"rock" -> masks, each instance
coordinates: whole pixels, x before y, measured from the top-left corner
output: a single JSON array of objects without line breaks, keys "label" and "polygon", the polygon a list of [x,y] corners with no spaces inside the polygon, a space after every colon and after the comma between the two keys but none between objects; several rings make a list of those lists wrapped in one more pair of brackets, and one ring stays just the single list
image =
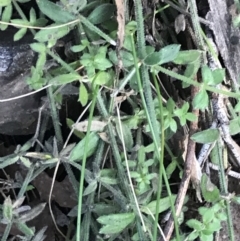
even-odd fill
[{"label": "rock", "polygon": [[9,28],[0,34],[0,98],[0,133],[10,135],[25,135],[34,133],[36,126],[38,114],[38,109],[40,105],[40,98],[41,94],[36,94],[15,100],[6,102],[1,102],[1,100],[11,98],[31,92],[25,81],[30,72],[31,66],[35,64],[36,55],[30,48],[29,44],[33,42],[33,37],[29,32],[24,38],[19,41],[13,42],[13,36],[16,30],[12,28]]}]

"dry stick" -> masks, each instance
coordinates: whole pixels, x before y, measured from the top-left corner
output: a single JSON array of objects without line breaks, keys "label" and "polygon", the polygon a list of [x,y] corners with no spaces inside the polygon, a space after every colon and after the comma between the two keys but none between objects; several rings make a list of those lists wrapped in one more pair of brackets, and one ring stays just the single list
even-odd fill
[{"label": "dry stick", "polygon": [[229,121],[226,110],[225,109],[224,99],[223,95],[219,94],[220,95],[213,94],[213,98],[212,102],[214,111],[216,114],[219,121],[221,125],[221,135],[224,141],[232,153],[236,160],[239,166],[240,166],[240,148],[236,142],[232,139],[230,132],[229,125]]},{"label": "dry stick", "polygon": [[[177,218],[180,215],[183,205],[186,194],[189,184],[191,176],[192,167],[194,158],[195,158],[195,142],[190,139],[191,135],[195,133],[197,131],[198,127],[198,121],[199,111],[198,109],[191,112],[195,115],[197,116],[196,121],[191,122],[190,127],[190,133],[188,143],[187,153],[185,162],[184,166],[184,170],[183,177],[181,181],[175,205],[176,214]],[[167,241],[171,238],[174,227],[174,224],[172,214],[170,218],[168,221],[164,230],[164,233]],[[192,99],[193,99],[196,94],[197,94],[199,89],[198,88],[193,86],[191,95]]]}]

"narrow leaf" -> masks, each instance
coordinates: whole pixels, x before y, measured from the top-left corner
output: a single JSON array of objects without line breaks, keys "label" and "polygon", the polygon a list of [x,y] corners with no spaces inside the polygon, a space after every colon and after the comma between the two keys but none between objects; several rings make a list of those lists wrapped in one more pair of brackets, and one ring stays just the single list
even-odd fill
[{"label": "narrow leaf", "polygon": [[67,11],[66,11],[61,7],[50,1],[46,0],[37,0],[37,2],[38,6],[42,13],[46,15],[48,17],[55,22],[62,23],[70,22],[71,21],[75,20],[75,19],[74,15],[73,15]]},{"label": "narrow leaf", "polygon": [[73,149],[70,155],[69,161],[72,162],[76,161],[80,161],[83,159],[84,153],[85,152],[87,152],[87,157],[91,156],[95,151],[97,147],[99,139],[99,137],[96,133],[92,132],[89,135],[87,149],[85,145],[86,137],[83,138]]},{"label": "narrow leaf", "polygon": [[70,74],[65,74],[59,75],[53,78],[49,81],[49,84],[56,85],[63,85],[69,83],[70,83],[79,79],[81,77],[76,73],[77,74],[72,73],[68,73]]},{"label": "narrow leaf", "polygon": [[191,136],[191,139],[196,142],[204,144],[211,143],[217,140],[218,139],[220,134],[218,129],[209,129],[207,130],[206,130],[199,132],[196,133]]},{"label": "narrow leaf", "polygon": [[135,214],[133,213],[121,213],[119,214],[114,214],[102,216],[97,219],[98,222],[102,224],[103,224],[103,226],[100,230],[100,233],[105,234],[111,234],[118,233],[124,230],[129,224],[133,222],[135,218]]}]

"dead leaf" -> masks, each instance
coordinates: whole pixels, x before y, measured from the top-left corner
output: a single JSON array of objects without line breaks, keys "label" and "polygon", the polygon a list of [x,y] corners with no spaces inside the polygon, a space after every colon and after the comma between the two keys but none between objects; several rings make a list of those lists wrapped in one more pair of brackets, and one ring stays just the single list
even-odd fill
[{"label": "dead leaf", "polygon": [[122,48],[124,40],[125,34],[125,11],[124,0],[115,0],[116,5],[117,9],[117,15],[118,29],[117,33],[118,37],[117,44],[117,50],[118,64],[118,68],[121,69],[122,69],[123,65],[122,58],[121,60],[120,53],[120,49]]},{"label": "dead leaf", "polygon": [[[107,124],[107,122],[99,121],[95,120],[94,119],[91,123],[90,131],[97,131],[95,132],[103,131],[104,128]],[[81,132],[87,132],[88,125],[88,121],[83,121],[73,125],[73,128]]]},{"label": "dead leaf", "polygon": [[104,142],[109,143],[110,143],[109,140],[108,136],[106,132],[102,132],[98,134],[100,135],[99,136]]},{"label": "dead leaf", "polygon": [[183,14],[179,14],[176,18],[174,23],[175,31],[178,35],[180,32],[185,30],[186,26],[185,16]]},{"label": "dead leaf", "polygon": [[125,13],[124,15],[125,10],[124,1],[122,0],[115,0],[116,5],[117,9],[117,14],[118,30],[117,34],[118,36],[118,49],[120,50],[122,48],[124,40],[125,32]]}]

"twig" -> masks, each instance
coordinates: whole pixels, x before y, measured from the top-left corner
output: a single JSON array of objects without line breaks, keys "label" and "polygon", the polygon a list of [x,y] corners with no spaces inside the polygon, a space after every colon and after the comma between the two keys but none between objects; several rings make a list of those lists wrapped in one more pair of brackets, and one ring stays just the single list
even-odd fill
[{"label": "twig", "polygon": [[[190,139],[191,135],[198,129],[198,122],[199,110],[193,110],[193,115],[194,113],[197,117],[195,121],[191,122],[190,127],[190,133],[188,143],[187,153],[184,168],[183,176],[180,185],[178,194],[176,199],[175,208],[176,212],[176,216],[179,216],[181,212],[186,194],[189,184],[191,176],[192,167],[193,161],[195,157],[195,142]],[[166,240],[170,240],[173,231],[174,225],[172,215],[168,221],[164,230],[164,235],[165,233]],[[197,93],[199,88],[193,87],[192,87],[192,95],[191,93],[192,98],[192,100]]]},{"label": "twig", "polygon": [[[172,2],[168,0],[164,0],[164,2],[168,4],[176,10],[185,15],[189,17],[191,16],[191,14],[183,9]],[[206,26],[210,26],[213,24],[209,21],[204,19],[205,18],[198,17],[198,21],[206,25]]]}]

